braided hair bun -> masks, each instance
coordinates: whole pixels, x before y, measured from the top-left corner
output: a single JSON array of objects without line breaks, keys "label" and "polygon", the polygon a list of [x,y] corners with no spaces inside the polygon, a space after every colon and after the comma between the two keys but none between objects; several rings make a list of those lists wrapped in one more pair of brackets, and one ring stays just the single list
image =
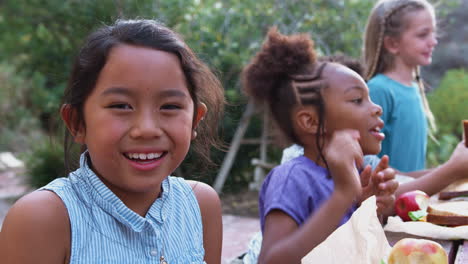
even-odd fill
[{"label": "braided hair bun", "polygon": [[280,34],[275,26],[268,31],[264,44],[261,49],[255,56],[249,65],[244,69],[243,76],[244,91],[258,101],[270,100],[273,95],[278,93],[277,89],[284,87],[282,84],[291,80],[290,76],[301,73],[316,62],[316,53],[314,50],[314,44],[307,34],[299,34],[287,36]]}]

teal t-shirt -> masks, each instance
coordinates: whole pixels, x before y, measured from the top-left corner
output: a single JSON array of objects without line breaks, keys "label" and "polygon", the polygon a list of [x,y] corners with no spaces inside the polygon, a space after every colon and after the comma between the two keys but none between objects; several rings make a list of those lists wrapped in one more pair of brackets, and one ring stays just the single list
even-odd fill
[{"label": "teal t-shirt", "polygon": [[373,102],[379,105],[383,108],[383,113],[382,118],[385,123],[383,130],[385,134],[385,138],[382,144],[382,150],[379,154],[379,158],[386,154],[390,157],[390,166],[404,172],[407,172],[424,169],[425,164],[428,130],[427,120],[424,111],[421,97],[417,85],[409,86],[404,85],[382,74],[378,74],[368,81],[368,85],[370,92],[370,96]]}]

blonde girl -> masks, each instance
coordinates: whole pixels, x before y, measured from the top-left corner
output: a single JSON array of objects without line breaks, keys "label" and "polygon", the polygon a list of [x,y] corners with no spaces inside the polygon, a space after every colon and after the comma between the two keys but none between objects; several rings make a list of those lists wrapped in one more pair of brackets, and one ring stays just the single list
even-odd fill
[{"label": "blonde girl", "polygon": [[372,100],[383,108],[382,118],[385,123],[384,133],[386,137],[382,144],[382,150],[378,156],[388,155],[390,159],[390,166],[402,172],[421,170],[425,168],[426,150],[429,123],[432,130],[436,128],[434,118],[430,110],[425,94],[425,90],[420,73],[420,66],[425,66],[431,64],[432,52],[437,44],[435,15],[433,6],[427,0],[382,0],[376,3],[372,10],[367,23],[364,39],[364,59],[366,67],[365,77],[368,83]]}]

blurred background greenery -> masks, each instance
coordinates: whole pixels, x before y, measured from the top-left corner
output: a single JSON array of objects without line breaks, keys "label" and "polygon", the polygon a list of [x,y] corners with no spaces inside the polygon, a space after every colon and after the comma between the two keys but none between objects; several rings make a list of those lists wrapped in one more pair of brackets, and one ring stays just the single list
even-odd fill
[{"label": "blurred background greenery", "polygon": [[[0,151],[12,151],[25,160],[33,186],[41,186],[54,178],[63,176],[62,127],[58,112],[62,95],[73,58],[86,35],[102,24],[111,24],[116,18],[153,18],[163,22],[180,33],[199,56],[215,70],[223,83],[229,105],[221,127],[225,142],[230,142],[247,103],[240,89],[239,75],[243,67],[260,47],[267,29],[275,24],[282,33],[307,32],[311,34],[321,55],[342,53],[356,57],[360,57],[363,29],[374,0],[257,0],[253,1],[233,0],[75,0],[2,0],[0,7]],[[429,100],[439,127],[436,137],[440,144],[431,141],[429,145],[428,166],[435,166],[448,159],[461,134],[461,120],[467,118],[468,86],[467,57],[461,54],[468,54],[468,27],[468,18],[463,10],[468,10],[468,0],[443,0],[436,7],[439,16],[441,37],[431,66],[423,69],[423,76],[430,84]],[[233,168],[225,184],[224,192],[235,191],[246,187],[252,179],[253,169],[250,160],[259,156],[257,145],[243,145],[240,149]],[[198,165],[190,156],[178,172],[189,178],[197,178],[211,184],[214,180],[219,168],[214,168],[207,174],[200,175]],[[257,117],[251,122],[245,138],[259,137],[261,130],[261,119]],[[280,147],[271,146],[269,150],[269,159],[274,163],[278,163],[281,155]],[[224,152],[215,151],[212,158],[220,164],[225,156]]]}]

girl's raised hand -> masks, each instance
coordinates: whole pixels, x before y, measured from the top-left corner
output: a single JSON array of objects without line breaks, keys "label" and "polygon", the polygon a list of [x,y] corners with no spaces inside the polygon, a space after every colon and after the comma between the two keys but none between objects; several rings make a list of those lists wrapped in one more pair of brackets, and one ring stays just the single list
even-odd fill
[{"label": "girl's raised hand", "polygon": [[384,155],[377,166],[373,172],[369,164],[361,173],[361,181],[363,184],[363,192],[360,200],[361,202],[373,195],[376,195],[378,208],[379,213],[388,209],[393,208],[394,198],[395,200],[394,193],[398,187],[398,183],[395,179],[396,171],[389,166],[389,159],[387,155]]},{"label": "girl's raised hand", "polygon": [[324,152],[335,186],[335,190],[355,198],[360,197],[362,190],[359,174],[356,166],[360,166],[363,162],[363,154],[359,142],[360,136],[358,131],[347,129],[343,130],[335,131],[330,141],[326,146]]},{"label": "girl's raised hand", "polygon": [[381,160],[373,172],[369,164],[361,173],[361,180],[363,183],[363,192],[359,202],[361,202],[373,195],[376,195],[377,211],[378,215],[381,216],[381,220],[382,219],[392,214],[394,205],[395,197],[395,192],[399,185],[397,181],[395,180],[396,172],[395,170],[389,167],[389,159],[387,155],[386,155],[381,158]]},{"label": "girl's raised hand", "polygon": [[451,168],[456,176],[457,179],[466,178],[468,178],[468,147],[465,146],[465,143],[463,139],[462,141],[458,143],[447,163]]}]

